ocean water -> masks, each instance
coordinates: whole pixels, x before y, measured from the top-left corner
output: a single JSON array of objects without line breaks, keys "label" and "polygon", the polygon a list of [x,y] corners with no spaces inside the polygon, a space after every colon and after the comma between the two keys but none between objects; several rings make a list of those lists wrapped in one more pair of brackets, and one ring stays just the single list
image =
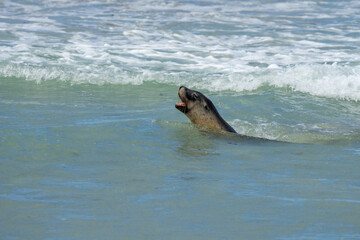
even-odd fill
[{"label": "ocean water", "polygon": [[[5,240],[24,239],[287,239],[360,239],[360,1],[285,1],[270,0],[244,1],[199,0],[195,1],[149,0],[138,1],[4,0],[0,2],[0,238]],[[194,125],[173,106],[178,101],[177,92],[181,85],[200,91],[211,99],[221,114],[240,135],[215,132]]]}]

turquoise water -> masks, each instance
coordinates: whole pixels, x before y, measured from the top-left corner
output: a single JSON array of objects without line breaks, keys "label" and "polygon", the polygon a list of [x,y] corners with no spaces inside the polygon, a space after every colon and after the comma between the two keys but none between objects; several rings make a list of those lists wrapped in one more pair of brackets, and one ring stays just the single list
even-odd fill
[{"label": "turquoise water", "polygon": [[[155,1],[103,2],[95,0],[87,2],[59,1],[3,1],[0,6],[0,239],[360,239],[360,82],[359,3],[355,1],[295,1],[287,3],[276,1]],[[199,90],[211,99],[223,117],[240,135],[215,132],[192,125],[186,117],[173,106],[178,101],[177,90],[182,85]]]}]

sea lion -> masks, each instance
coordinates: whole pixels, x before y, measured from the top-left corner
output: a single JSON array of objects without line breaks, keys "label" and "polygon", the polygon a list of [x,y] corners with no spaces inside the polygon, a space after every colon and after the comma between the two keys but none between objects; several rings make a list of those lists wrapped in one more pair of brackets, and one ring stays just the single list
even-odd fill
[{"label": "sea lion", "polygon": [[230,132],[237,133],[220,115],[212,102],[206,96],[199,92],[187,88],[183,86],[181,86],[178,91],[178,95],[182,102],[174,105],[178,110],[182,112],[190,119],[192,123],[214,129]]}]

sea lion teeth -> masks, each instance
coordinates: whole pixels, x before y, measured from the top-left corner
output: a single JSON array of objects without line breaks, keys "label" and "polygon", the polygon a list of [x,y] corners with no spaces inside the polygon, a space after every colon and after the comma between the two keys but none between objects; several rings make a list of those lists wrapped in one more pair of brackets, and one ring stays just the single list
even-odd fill
[{"label": "sea lion teeth", "polygon": [[183,102],[179,102],[181,103],[177,103],[177,106],[181,106],[185,107],[187,105]]}]

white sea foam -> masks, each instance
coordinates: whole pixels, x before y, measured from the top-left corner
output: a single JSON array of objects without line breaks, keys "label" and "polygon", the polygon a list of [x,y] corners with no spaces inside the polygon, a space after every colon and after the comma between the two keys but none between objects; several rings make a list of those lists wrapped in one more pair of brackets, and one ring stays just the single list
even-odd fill
[{"label": "white sea foam", "polygon": [[5,8],[0,26],[10,32],[16,38],[0,41],[0,76],[15,76],[37,81],[57,79],[73,83],[116,84],[140,84],[147,81],[152,81],[178,85],[182,84],[212,91],[252,91],[264,86],[283,87],[319,96],[332,97],[355,100],[360,100],[360,50],[358,39],[360,28],[355,22],[358,16],[354,10],[360,5],[358,1],[336,2],[332,8],[315,1],[275,2],[259,4],[254,2],[220,2],[215,0],[198,2],[178,1],[131,1],[103,3],[95,0],[88,3],[81,3],[70,1],[43,1],[38,4],[26,2],[6,0],[4,4]]},{"label": "white sea foam", "polygon": [[56,80],[69,81],[73,84],[89,83],[94,84],[131,84],[138,85],[148,81],[177,85],[185,85],[192,88],[204,89],[210,91],[232,91],[236,92],[253,91],[265,86],[281,88],[289,88],[293,90],[319,96],[360,101],[360,68],[324,64],[315,66],[311,65],[298,66],[283,68],[277,68],[271,67],[267,70],[263,70],[259,72],[224,74],[215,74],[211,73],[205,76],[201,74],[193,74],[186,72],[157,72],[150,70],[143,70],[140,72],[127,71],[114,65],[109,65],[94,69],[90,67],[85,67],[81,68],[73,67],[62,68],[51,66],[44,68],[22,65],[0,65],[0,76],[23,78],[41,83],[43,81]]},{"label": "white sea foam", "polygon": [[[209,90],[214,89],[218,91],[231,90],[239,92],[244,91],[251,91],[267,85],[282,88],[290,88],[295,91],[303,92],[318,96],[341,98],[344,99],[360,100],[360,67],[340,66],[336,64],[330,65],[326,64],[320,65],[301,65],[286,67],[281,69],[269,66],[269,70],[262,70],[262,72],[256,72],[244,74],[232,74],[225,77],[221,77],[216,79],[212,79],[207,83]],[[201,86],[197,85],[196,87],[202,88]]]}]

